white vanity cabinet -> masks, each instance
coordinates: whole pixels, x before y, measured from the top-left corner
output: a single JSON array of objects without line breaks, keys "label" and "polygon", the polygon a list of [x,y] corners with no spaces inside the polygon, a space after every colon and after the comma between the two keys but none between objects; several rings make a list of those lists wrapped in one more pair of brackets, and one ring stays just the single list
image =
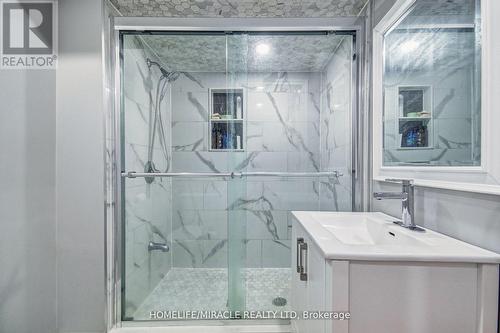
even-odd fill
[{"label": "white vanity cabinet", "polygon": [[[461,333],[497,333],[499,278],[499,255],[430,231],[413,239],[404,239],[406,232],[402,227],[387,225],[389,236],[400,239],[407,246],[399,248],[397,244],[389,244],[392,238],[383,239],[382,230],[369,228],[377,238],[369,239],[374,243],[381,243],[378,248],[373,244],[365,244],[363,239],[364,226],[352,219],[354,235],[346,235],[349,228],[339,224],[332,229],[340,233],[337,240],[332,238],[332,231],[327,230],[327,214],[335,214],[333,220],[342,218],[341,213],[309,212],[313,218],[307,219],[307,212],[294,212],[292,231],[292,284],[291,307],[300,317],[292,321],[293,332],[304,333]],[[303,319],[304,310],[313,315],[317,311],[331,312],[348,312],[350,320],[331,320]],[[447,248],[440,253],[429,252],[428,256],[440,256],[440,261],[435,257],[411,257],[426,249],[414,248],[410,241],[427,241],[428,246],[442,245]],[[387,216],[379,213],[352,213],[357,219],[366,214],[377,217]],[[404,251],[408,253],[397,253],[392,256],[382,251]],[[351,244],[340,244],[339,238]],[[371,248],[369,252],[363,253],[363,248]],[[450,251],[448,258],[443,251]],[[331,248],[333,242],[339,242]],[[399,255],[400,260],[393,260]]]},{"label": "white vanity cabinet", "polygon": [[[325,290],[326,280],[325,261],[319,250],[316,246],[310,239],[302,228],[293,226],[292,233],[294,244],[292,251],[292,263],[295,263],[292,268],[292,309],[301,315],[303,311],[326,311],[326,298]],[[302,332],[324,332],[324,321],[320,320],[303,320],[299,319],[294,322],[297,326],[297,331]],[[302,266],[303,273],[299,272]]]}]

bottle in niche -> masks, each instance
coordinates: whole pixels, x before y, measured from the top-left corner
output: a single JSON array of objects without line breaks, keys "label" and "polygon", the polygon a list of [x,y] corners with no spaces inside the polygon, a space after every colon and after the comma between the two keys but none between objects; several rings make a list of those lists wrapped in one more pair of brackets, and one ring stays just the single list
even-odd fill
[{"label": "bottle in niche", "polygon": [[216,149],[217,137],[216,131],[215,128],[212,128],[211,139],[211,147],[212,149]]},{"label": "bottle in niche", "polygon": [[236,100],[236,118],[239,119],[243,119],[242,110],[242,100],[241,96],[238,96]]},{"label": "bottle in niche", "polygon": [[233,149],[233,138],[231,134],[230,133],[226,133],[225,148],[226,149]]},{"label": "bottle in niche", "polygon": [[216,148],[218,149],[222,149],[223,145],[223,137],[221,132],[219,131],[217,131],[217,135]]},{"label": "bottle in niche", "polygon": [[240,150],[242,149],[241,142],[241,137],[242,136],[238,135],[236,137],[236,149]]},{"label": "bottle in niche", "polygon": [[424,126],[420,126],[417,133],[417,146],[420,147],[425,147],[428,145],[427,142],[427,128]]}]

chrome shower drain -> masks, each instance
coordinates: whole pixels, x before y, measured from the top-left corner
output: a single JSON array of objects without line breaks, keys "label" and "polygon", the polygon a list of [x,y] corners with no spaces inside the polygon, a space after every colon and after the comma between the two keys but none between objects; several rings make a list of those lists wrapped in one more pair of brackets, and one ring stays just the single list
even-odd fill
[{"label": "chrome shower drain", "polygon": [[281,297],[277,297],[275,298],[274,298],[272,302],[274,304],[272,305],[279,306],[285,306],[287,304],[287,300],[285,298]]}]

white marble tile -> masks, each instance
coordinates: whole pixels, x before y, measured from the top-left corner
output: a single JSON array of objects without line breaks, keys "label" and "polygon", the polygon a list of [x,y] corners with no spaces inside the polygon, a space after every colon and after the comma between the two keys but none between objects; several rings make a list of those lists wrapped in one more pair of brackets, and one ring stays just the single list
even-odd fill
[{"label": "white marble tile", "polygon": [[253,92],[248,92],[247,115],[247,121],[269,121],[276,122],[282,119],[286,121],[288,117],[288,105],[289,101],[288,97],[289,93],[275,93]]},{"label": "white marble tile", "polygon": [[227,267],[228,253],[228,244],[226,239],[200,240],[187,240],[175,239],[173,247],[173,267],[200,268],[218,268]]},{"label": "white marble tile", "polygon": [[187,122],[181,121],[183,122],[174,122],[172,128],[172,151],[206,151],[208,142],[208,122],[198,121]]},{"label": "white marble tile", "polygon": [[203,242],[203,259],[202,257],[201,267],[208,268],[221,268],[228,267],[228,245],[227,240],[207,240]]},{"label": "white marble tile", "polygon": [[228,213],[224,210],[175,210],[173,216],[173,238],[176,240],[220,240],[227,239],[227,233]]},{"label": "white marble tile", "polygon": [[204,184],[204,210],[222,210],[227,209],[228,185],[227,181],[219,181],[213,180],[215,181],[209,181]]},{"label": "white marble tile", "polygon": [[472,133],[471,118],[450,118],[448,119],[439,119],[435,121],[436,134],[441,137],[449,141],[453,148],[453,143],[458,144],[471,144],[472,140]]},{"label": "white marble tile", "polygon": [[320,160],[319,162],[320,152],[289,152],[285,155],[287,155],[287,172],[318,172],[320,169]]},{"label": "white marble tile", "polygon": [[248,239],[246,242],[246,267],[251,268],[261,268],[262,266],[262,241],[259,239]]},{"label": "white marble tile", "polygon": [[282,210],[286,211],[291,210],[316,210],[319,205],[317,191],[313,185],[315,182],[308,179],[305,180],[296,179],[292,180],[270,180],[262,182],[256,181],[249,181],[247,185],[247,203],[243,205],[248,209],[255,210]]},{"label": "white marble tile", "polygon": [[177,92],[198,92],[207,93],[210,85],[210,81],[215,80],[215,76],[223,76],[223,73],[206,73],[194,72],[190,72],[182,75],[172,84],[172,91]]},{"label": "white marble tile", "polygon": [[[127,143],[124,148],[125,160],[125,170],[130,171],[143,172],[149,156],[149,150],[147,146]],[[154,164],[156,169],[161,171],[165,171],[170,168],[171,162],[171,153],[170,149],[167,150],[155,149],[152,152],[152,160]],[[143,178],[141,182],[144,182]]]},{"label": "white marble tile", "polygon": [[173,256],[172,255],[173,263],[173,267],[178,268],[194,268],[201,267],[201,264],[203,256],[203,242],[195,240],[175,240],[174,238],[172,246]]},{"label": "white marble tile", "polygon": [[247,126],[247,151],[257,151],[286,152],[291,150],[291,146],[285,134],[284,126],[278,121],[248,121]]},{"label": "white marble tile", "polygon": [[219,152],[174,152],[172,155],[172,167],[174,172],[204,172],[208,173],[219,172],[227,172],[229,163],[231,161],[235,158],[233,153]]},{"label": "white marble tile", "polygon": [[150,240],[152,240],[152,234],[147,224],[143,224],[132,231],[133,235],[133,255],[134,265],[141,265],[139,266],[147,265],[146,261],[147,261],[149,257],[148,246]]},{"label": "white marble tile", "polygon": [[262,260],[262,264],[264,268],[291,268],[290,244],[290,240],[281,240],[278,242],[271,240],[262,240],[262,249],[263,255]]},{"label": "white marble tile", "polygon": [[433,90],[433,102],[434,108],[433,117],[438,119],[451,118],[470,118],[474,112],[471,104],[470,95],[463,91],[454,87],[435,87]]},{"label": "white marble tile", "polygon": [[173,208],[176,210],[182,210],[203,209],[204,205],[204,181],[195,179],[193,180],[188,180],[174,179],[172,183],[173,203]]},{"label": "white marble tile", "polygon": [[208,121],[208,88],[205,92],[175,91],[172,94],[172,122],[202,121]]},{"label": "white marble tile", "polygon": [[287,219],[288,211],[282,211],[273,210],[263,211],[257,211],[253,210],[246,213],[246,239],[251,240],[287,239]]},{"label": "white marble tile", "polygon": [[287,160],[287,152],[254,152],[251,157],[249,152],[250,160],[245,171],[264,172],[269,171],[274,172],[278,172],[286,170]]}]

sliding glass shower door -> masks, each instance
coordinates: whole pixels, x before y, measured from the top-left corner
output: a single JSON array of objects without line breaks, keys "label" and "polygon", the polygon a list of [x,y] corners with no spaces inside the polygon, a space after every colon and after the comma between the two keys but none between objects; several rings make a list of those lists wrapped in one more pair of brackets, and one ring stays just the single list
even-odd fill
[{"label": "sliding glass shower door", "polygon": [[[236,174],[246,170],[247,152],[248,152],[246,136],[248,109],[247,93],[246,89],[248,85],[247,74],[247,53],[248,44],[245,35],[235,35],[227,34],[226,39],[226,87],[227,91],[226,100],[228,119],[220,119],[225,123],[229,140],[227,147],[230,151],[228,155],[228,166],[230,171]],[[247,248],[246,243],[247,235],[247,217],[246,210],[240,205],[247,199],[247,180],[240,176],[234,176],[227,182],[228,196],[228,222],[227,226],[228,238],[228,309],[235,312],[239,318],[239,312],[246,310],[247,295],[246,284],[246,276]],[[212,112],[211,118],[215,117]]]},{"label": "sliding glass shower door", "polygon": [[[122,277],[122,320],[183,320],[238,319],[244,311],[289,310],[291,270],[291,210],[350,211],[352,199],[351,176],[352,36],[323,32],[265,33],[183,32],[141,33],[121,34],[121,136],[123,268]],[[228,318],[213,317],[205,311],[227,311]],[[197,312],[200,317],[184,317],[185,311]]]}]

